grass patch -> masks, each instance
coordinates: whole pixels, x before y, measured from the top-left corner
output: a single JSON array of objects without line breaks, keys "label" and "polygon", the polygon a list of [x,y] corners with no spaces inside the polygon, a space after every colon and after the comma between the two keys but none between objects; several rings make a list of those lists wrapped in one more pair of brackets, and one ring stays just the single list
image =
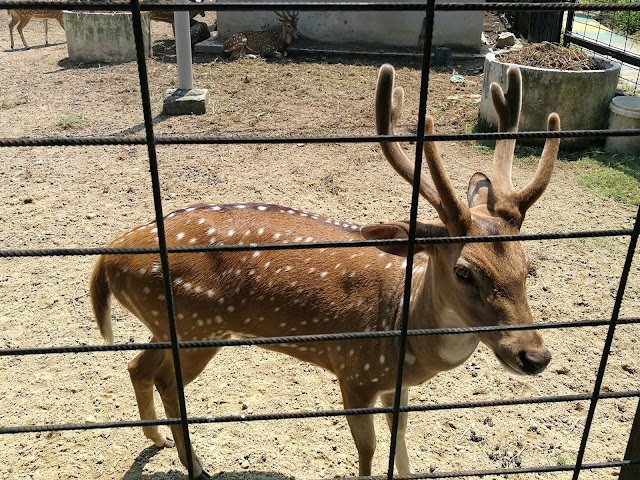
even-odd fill
[{"label": "grass patch", "polygon": [[640,204],[640,156],[635,156],[615,154],[599,151],[592,151],[585,154],[576,160],[575,165],[579,175],[578,182],[579,184],[592,190],[603,196],[610,198],[620,203],[631,205]]},{"label": "grass patch", "polygon": [[79,118],[64,118],[57,122],[57,126],[62,129],[65,130],[77,128],[81,128],[87,124],[86,120]]}]

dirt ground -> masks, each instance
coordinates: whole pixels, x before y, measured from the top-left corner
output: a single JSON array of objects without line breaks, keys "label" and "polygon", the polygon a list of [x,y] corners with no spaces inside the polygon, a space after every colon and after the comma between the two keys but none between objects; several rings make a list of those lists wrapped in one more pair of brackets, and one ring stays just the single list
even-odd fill
[{"label": "dirt ground", "polygon": [[[293,57],[280,61],[246,60],[228,62],[209,55],[194,57],[195,86],[209,88],[214,109],[201,116],[171,118],[160,115],[163,93],[176,84],[175,54],[169,26],[153,24],[154,57],[147,61],[156,134],[281,135],[373,134],[373,92],[378,68],[386,59]],[[266,202],[293,206],[360,224],[407,218],[410,188],[390,170],[375,144],[302,143],[290,145],[159,146],[158,151],[164,212],[198,202]],[[103,246],[131,227],[154,218],[145,147],[95,147],[2,148],[0,183],[0,249]],[[0,137],[100,136],[144,133],[136,65],[77,65],[68,60],[63,31],[55,24],[50,27],[51,46],[43,47],[42,25],[33,21],[24,31],[34,48],[10,51],[7,28],[0,28]],[[588,407],[587,401],[411,414],[407,436],[414,469],[419,472],[574,464]],[[137,420],[138,414],[125,365],[136,352],[0,357],[0,426],[9,426]],[[357,475],[357,459],[344,417],[193,426],[192,438],[209,471],[226,480],[336,477]],[[88,280],[95,257],[6,258],[0,261],[0,348],[98,344],[102,341],[94,324],[87,296]],[[138,429],[119,429],[0,435],[0,479],[187,479],[174,449],[156,450]],[[186,388],[189,416],[250,414],[341,409],[340,393],[334,378],[316,367],[255,347],[225,348],[199,378]],[[591,393],[606,332],[605,327],[544,331],[544,337],[554,357],[549,368],[537,378],[518,377],[503,370],[484,345],[461,367],[411,391],[410,404],[421,404]],[[627,238],[602,239],[528,242],[527,247],[535,271],[528,283],[529,301],[538,322],[609,319],[627,246]],[[613,202],[579,186],[573,164],[560,161],[545,195],[528,212],[523,232],[553,232],[631,228],[636,208]],[[462,132],[476,119],[482,79],[482,62],[475,59],[430,73],[429,108],[441,132]],[[584,462],[601,462],[622,459],[638,399],[600,400]],[[618,327],[603,386],[604,391],[640,390],[640,349],[637,326]],[[439,145],[449,174],[461,195],[474,171],[491,172],[491,153],[470,143],[445,142]],[[418,109],[419,64],[394,60],[407,97],[401,131],[410,132]],[[146,329],[121,307],[114,307],[115,342],[143,342],[149,339]],[[636,260],[620,315],[637,316],[640,306],[640,269]],[[385,472],[389,440],[383,418],[377,418],[378,446],[373,471]],[[522,186],[536,170],[533,163],[515,162],[514,182]],[[514,479],[569,479],[571,473],[515,474]],[[583,471],[580,480],[614,478],[617,469]],[[421,219],[435,218],[434,210],[422,202]],[[462,85],[450,82],[452,72],[466,77]]]}]

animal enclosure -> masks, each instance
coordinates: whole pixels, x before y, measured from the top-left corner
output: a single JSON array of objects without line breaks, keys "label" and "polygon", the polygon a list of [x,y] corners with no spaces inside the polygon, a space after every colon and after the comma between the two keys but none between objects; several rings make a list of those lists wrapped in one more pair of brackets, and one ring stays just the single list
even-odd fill
[{"label": "animal enclosure", "polygon": [[[114,428],[109,422],[138,422],[135,401],[125,367],[148,336],[146,329],[124,309],[114,308],[116,347],[102,347],[87,301],[88,278],[97,255],[113,238],[155,217],[136,65],[74,65],[64,59],[61,30],[53,49],[34,49],[38,56],[18,57],[22,52],[2,52],[2,82],[7,85],[0,122],[4,161],[0,285],[0,334],[2,353],[0,477],[5,478],[186,478],[174,449],[155,450],[138,428]],[[373,97],[378,67],[387,60],[301,58],[269,62],[222,62],[211,57],[196,58],[195,75],[218,98],[214,115],[173,119],[159,115],[161,94],[176,76],[170,42],[155,40],[155,58],[147,62],[153,132],[168,141],[155,146],[164,214],[197,202],[267,202],[295,207],[352,223],[365,224],[408,218],[412,191],[387,165],[374,139],[351,139],[374,134]],[[517,377],[502,370],[490,350],[483,346],[465,365],[412,390],[409,404],[417,410],[409,418],[408,441],[415,472],[442,474],[484,469],[488,478],[499,478],[499,470],[515,471],[509,478],[532,478],[524,469],[547,468],[554,478],[571,478],[577,456],[628,246],[637,207],[616,203],[580,186],[570,164],[560,163],[546,192],[530,211],[524,224],[528,234],[611,230],[615,237],[534,239],[525,243],[534,267],[528,284],[530,304],[538,323],[567,322],[558,329],[541,330],[554,359],[541,377]],[[210,472],[224,471],[223,478],[312,478],[356,475],[357,461],[334,378],[316,367],[255,348],[250,340],[224,348],[202,375],[186,388],[186,407],[194,443]],[[585,454],[583,462],[603,467],[583,471],[579,478],[596,479],[615,470],[624,452],[637,401],[638,379],[637,313],[640,302],[638,261],[632,265],[619,316],[630,322],[617,326]],[[481,87],[476,65],[460,62],[468,84],[451,92],[450,71],[429,72],[428,111],[436,117],[436,132],[457,134]],[[454,136],[437,142],[458,192],[475,171],[490,171],[492,153]],[[420,108],[421,64],[393,60],[407,97],[398,131],[412,139]],[[378,446],[373,473],[386,472],[390,442],[383,416],[377,415]],[[534,174],[535,165],[525,161],[514,164],[515,183],[522,185]],[[436,218],[432,208],[421,201],[417,216],[422,220]],[[26,82],[39,94],[20,94]],[[263,137],[263,143],[245,143],[248,136]],[[138,140],[111,144],[126,135]],[[414,144],[406,143],[407,155],[415,154]]]}]

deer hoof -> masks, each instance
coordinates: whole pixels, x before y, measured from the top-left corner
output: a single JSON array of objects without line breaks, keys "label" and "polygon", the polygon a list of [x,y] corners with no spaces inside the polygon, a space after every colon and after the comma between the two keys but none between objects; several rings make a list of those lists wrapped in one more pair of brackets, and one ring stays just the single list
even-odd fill
[{"label": "deer hoof", "polygon": [[164,439],[164,441],[159,445],[157,445],[159,449],[160,448],[172,448],[176,445],[175,444],[174,440],[170,437],[166,436]]}]

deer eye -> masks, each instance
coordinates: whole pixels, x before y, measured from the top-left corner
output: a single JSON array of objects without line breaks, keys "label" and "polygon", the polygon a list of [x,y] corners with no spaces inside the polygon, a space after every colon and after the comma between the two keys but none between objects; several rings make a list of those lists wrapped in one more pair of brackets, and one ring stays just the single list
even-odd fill
[{"label": "deer eye", "polygon": [[466,267],[457,264],[454,268],[454,272],[457,278],[462,282],[468,284],[473,284],[474,278],[473,280],[473,275],[470,269]]}]

